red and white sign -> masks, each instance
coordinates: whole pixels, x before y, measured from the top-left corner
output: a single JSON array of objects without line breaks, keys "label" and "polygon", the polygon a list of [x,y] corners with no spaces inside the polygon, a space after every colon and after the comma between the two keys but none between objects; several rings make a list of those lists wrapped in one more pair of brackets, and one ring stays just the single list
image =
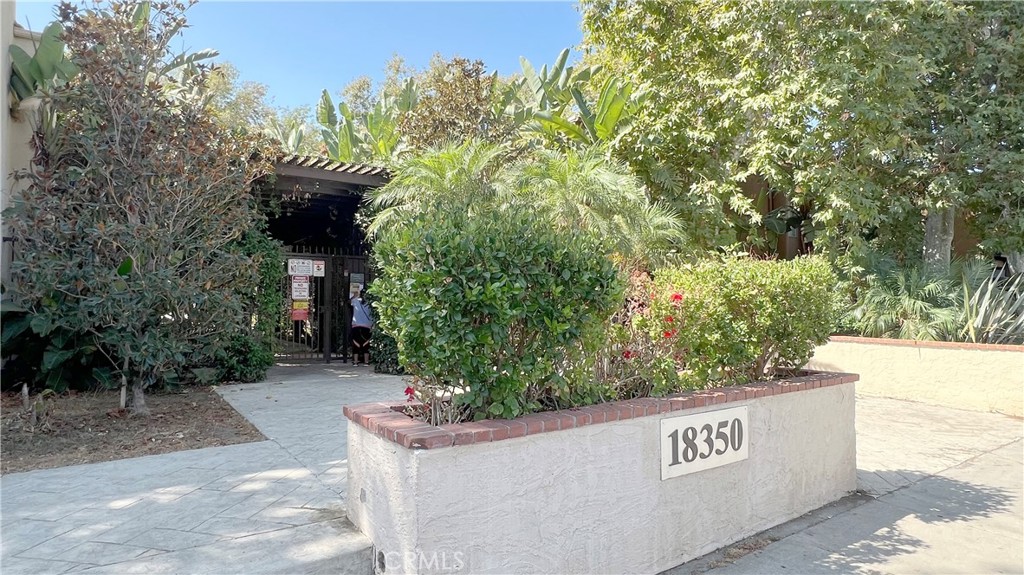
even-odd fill
[{"label": "red and white sign", "polygon": [[313,262],[312,275],[315,277],[325,277],[325,272],[326,262],[322,260],[314,260]]},{"label": "red and white sign", "polygon": [[306,275],[297,275],[292,276],[291,289],[291,298],[294,300],[308,300],[310,291],[310,278]]},{"label": "red and white sign", "polygon": [[309,315],[309,311],[307,307],[307,309],[291,309],[291,319],[294,321],[304,321],[308,320]]}]

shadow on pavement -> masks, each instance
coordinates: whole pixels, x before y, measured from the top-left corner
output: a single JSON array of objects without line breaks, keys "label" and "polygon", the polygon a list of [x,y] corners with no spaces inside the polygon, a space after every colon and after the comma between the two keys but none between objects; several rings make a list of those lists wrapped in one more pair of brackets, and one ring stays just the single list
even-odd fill
[{"label": "shadow on pavement", "polygon": [[884,471],[889,481],[902,481],[903,488],[892,487],[886,495],[877,498],[860,494],[851,496],[668,571],[664,575],[693,575],[709,572],[715,575],[748,575],[772,573],[797,573],[803,575],[845,573],[1024,573],[1024,560],[1021,556],[1019,508],[1021,493],[1009,476],[1004,488],[901,469]]},{"label": "shadow on pavement", "polygon": [[[843,528],[838,530],[835,525],[819,524],[803,532],[814,544],[832,552],[810,562],[816,570],[850,572],[869,566],[887,563],[890,559],[932,546],[914,534],[920,524],[930,525],[969,521],[990,517],[1008,511],[1017,496],[1011,491],[995,487],[964,482],[942,476],[931,476],[908,470],[896,470],[898,474],[910,480],[911,485],[888,494],[848,512],[845,518],[838,518]],[[985,572],[1018,572],[1021,567],[1009,558],[989,557]],[[966,547],[963,552],[969,554],[975,551]]]}]

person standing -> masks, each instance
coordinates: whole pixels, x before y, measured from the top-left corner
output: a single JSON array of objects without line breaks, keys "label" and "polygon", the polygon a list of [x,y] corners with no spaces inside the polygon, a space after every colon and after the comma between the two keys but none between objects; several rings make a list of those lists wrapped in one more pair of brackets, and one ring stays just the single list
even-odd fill
[{"label": "person standing", "polygon": [[372,311],[369,305],[363,298],[363,291],[361,291],[351,299],[351,303],[353,311],[351,337],[353,352],[353,365],[369,364],[369,348],[371,337],[371,329],[373,325]]}]

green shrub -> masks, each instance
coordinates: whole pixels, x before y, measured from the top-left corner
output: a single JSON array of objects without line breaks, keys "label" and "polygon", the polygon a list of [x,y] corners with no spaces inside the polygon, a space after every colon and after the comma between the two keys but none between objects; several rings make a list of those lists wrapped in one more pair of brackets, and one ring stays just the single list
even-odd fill
[{"label": "green shrub", "polygon": [[844,321],[862,336],[922,340],[953,340],[962,326],[963,286],[959,275],[929,272],[921,264],[906,267],[890,266],[881,266],[867,277]]},{"label": "green shrub", "polygon": [[[228,381],[253,382],[262,380],[274,362],[274,332],[285,300],[281,280],[284,258],[281,243],[268,235],[265,230],[265,222],[261,222],[255,228],[248,231],[233,248],[251,260],[253,265],[254,281],[239,284],[237,294],[243,304],[247,320],[245,325],[229,338],[227,346],[216,350],[212,359],[221,380]],[[199,361],[206,364],[211,359],[204,357]]]},{"label": "green shrub", "polygon": [[[677,387],[694,388],[742,383],[770,377],[801,368],[811,357],[814,347],[827,341],[838,319],[838,308],[835,293],[836,278],[828,262],[817,256],[787,261],[736,259],[720,262],[703,262],[685,267],[662,270],[655,277],[649,310],[636,320],[649,334],[653,350],[661,359],[672,358],[678,371]],[[658,381],[657,393],[673,391],[671,380]]]},{"label": "green shrub", "polygon": [[[374,322],[371,332],[370,351],[370,360],[374,368],[374,372],[397,375],[401,375],[405,373],[399,361],[397,343],[394,338],[382,329],[379,322]],[[376,309],[377,298],[371,285],[365,293],[365,301]]]},{"label": "green shrub", "polygon": [[239,334],[232,338],[227,346],[218,354],[217,363],[221,371],[220,379],[225,381],[254,382],[262,380],[265,376],[267,371],[274,363],[274,353],[268,340],[255,334]]},{"label": "green shrub", "polygon": [[238,292],[244,303],[254,337],[265,339],[268,347],[274,336],[286,298],[281,281],[281,275],[285,265],[285,259],[281,242],[271,237],[266,230],[266,221],[260,221],[255,227],[247,232],[235,248],[251,260],[256,277],[251,282],[239,283]]},{"label": "green shrub", "polygon": [[376,243],[375,252],[381,272],[372,289],[377,298],[380,326],[396,338],[401,364],[414,378],[420,399],[433,408],[436,399],[450,398],[451,410],[444,414],[433,412],[433,422],[486,417],[510,418],[546,407],[587,401],[585,387],[592,382],[592,371],[564,369],[572,355],[581,354],[601,338],[604,321],[621,305],[622,287],[615,269],[596,240],[557,232],[547,221],[528,208],[509,207],[469,217],[458,213],[420,216],[414,223],[390,230]]},{"label": "green shrub", "polygon": [[381,373],[397,375],[401,375],[405,373],[399,361],[398,346],[396,340],[375,324],[371,330],[370,355],[370,360],[376,373]]},{"label": "green shrub", "polygon": [[3,365],[2,370],[2,389],[6,391],[19,388],[24,383],[33,391],[51,390],[59,393],[69,389],[81,391],[110,387],[115,384],[113,371],[108,360],[100,351],[96,336],[88,333],[78,333],[47,321],[47,317],[30,313],[5,301],[0,307],[0,317]]}]

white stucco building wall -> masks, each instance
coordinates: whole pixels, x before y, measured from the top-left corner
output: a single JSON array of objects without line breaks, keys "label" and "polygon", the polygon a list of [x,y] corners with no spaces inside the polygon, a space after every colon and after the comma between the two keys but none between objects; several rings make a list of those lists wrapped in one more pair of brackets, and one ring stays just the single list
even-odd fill
[{"label": "white stucco building wall", "polygon": [[[15,2],[8,0],[0,0],[0,48],[2,48],[2,76],[5,84],[0,92],[0,141],[3,149],[0,155],[0,218],[2,217],[2,210],[9,206],[15,187],[11,174],[15,171],[29,168],[32,156],[31,139],[35,108],[34,102],[23,102],[17,115],[12,116],[10,109],[11,104],[7,82],[11,72],[10,66],[9,49],[10,44],[16,44],[30,54],[34,54],[34,41],[38,39],[38,35],[23,29],[15,29],[16,13]],[[4,241],[0,261],[0,277],[4,282],[8,281],[12,244],[8,241]],[[8,238],[8,226],[0,219],[0,229],[4,238]]]},{"label": "white stucco building wall", "polygon": [[[3,237],[7,236],[7,226],[2,220],[2,210],[7,207],[10,183],[8,176],[10,170],[8,166],[8,151],[12,144],[11,131],[11,120],[9,111],[9,91],[5,85],[0,91],[0,144],[3,148],[0,152],[0,231]],[[0,0],[0,48],[3,52],[1,77],[5,79],[10,77],[11,69],[10,60],[8,54],[9,47],[13,41],[15,14],[14,1]],[[0,257],[0,280],[6,281],[8,277],[9,261],[10,254],[8,244],[5,240]]]}]

